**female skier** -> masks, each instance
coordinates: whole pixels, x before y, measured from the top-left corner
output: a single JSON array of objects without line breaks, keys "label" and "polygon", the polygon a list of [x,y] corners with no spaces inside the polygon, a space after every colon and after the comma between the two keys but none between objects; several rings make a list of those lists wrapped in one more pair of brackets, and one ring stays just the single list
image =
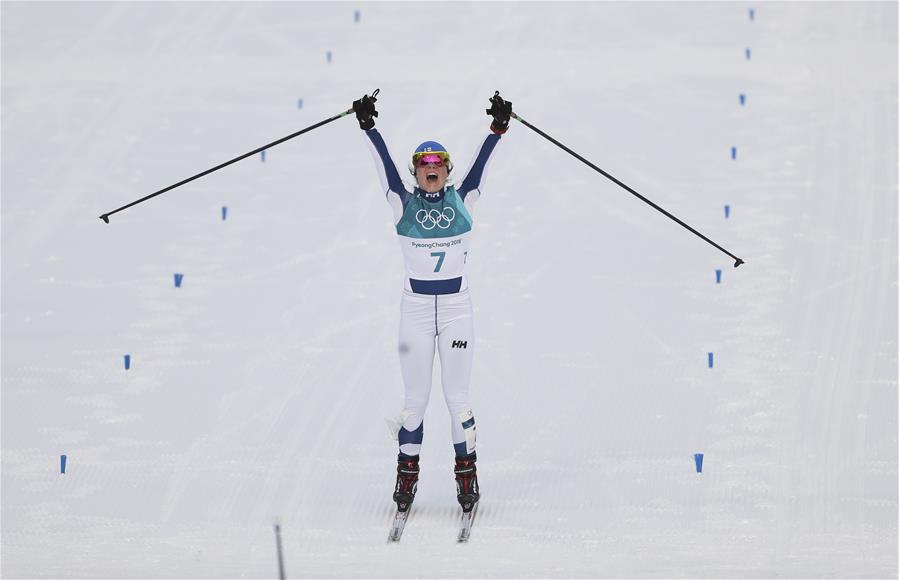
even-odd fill
[{"label": "female skier", "polygon": [[452,438],[455,450],[455,473],[458,500],[464,512],[470,512],[480,498],[476,472],[475,422],[468,395],[474,344],[472,308],[465,271],[472,227],[472,207],[480,197],[484,171],[493,150],[508,128],[512,107],[496,92],[486,113],[492,117],[491,132],[484,140],[470,169],[458,187],[446,182],[454,166],[446,149],[436,141],[427,141],[415,148],[409,168],[417,183],[411,192],[407,190],[380,134],[375,127],[375,98],[367,95],[353,103],[353,109],[375,157],[383,191],[393,211],[394,221],[405,263],[405,280],[401,306],[398,350],[405,389],[405,406],[398,435],[399,449],[396,486],[393,498],[400,512],[406,512],[414,501],[419,473],[419,453],[423,437],[423,420],[430,393],[436,341],[441,363],[443,392],[452,420]]}]

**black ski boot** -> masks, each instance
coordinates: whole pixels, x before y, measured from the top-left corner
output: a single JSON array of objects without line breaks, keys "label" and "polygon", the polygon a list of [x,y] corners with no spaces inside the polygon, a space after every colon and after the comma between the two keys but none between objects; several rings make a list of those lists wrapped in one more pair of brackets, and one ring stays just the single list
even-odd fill
[{"label": "black ski boot", "polygon": [[419,455],[411,456],[400,453],[398,457],[397,477],[395,490],[393,498],[397,505],[398,512],[406,512],[413,502],[417,489],[417,485],[420,468],[419,467]]},{"label": "black ski boot", "polygon": [[457,485],[457,498],[465,513],[470,512],[475,506],[479,500],[480,496],[475,462],[477,458],[475,452],[465,456],[457,456],[455,460],[455,477]]}]

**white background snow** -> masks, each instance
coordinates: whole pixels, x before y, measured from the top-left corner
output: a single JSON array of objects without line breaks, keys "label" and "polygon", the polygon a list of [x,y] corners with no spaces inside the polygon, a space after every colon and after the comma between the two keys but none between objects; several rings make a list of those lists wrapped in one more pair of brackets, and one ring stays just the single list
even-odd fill
[{"label": "white background snow", "polygon": [[[6,577],[195,578],[277,577],[273,522],[282,523],[287,577],[897,577],[897,3],[30,3],[2,2],[2,575]],[[378,126],[402,169],[415,144],[435,138],[451,149],[460,176],[488,127],[487,100],[498,88],[520,114],[746,260],[736,271],[731,260],[515,121],[494,156],[478,209],[470,269],[477,339],[472,389],[483,501],[470,544],[458,546],[449,421],[436,379],[426,425],[419,496],[401,545],[387,545],[396,450],[383,421],[402,410],[402,393],[396,343],[403,264],[364,136],[352,118],[342,119],[267,152],[113,216],[106,226],[96,216],[338,112],[380,87]],[[696,452],[705,453],[703,474],[694,469]]]}]

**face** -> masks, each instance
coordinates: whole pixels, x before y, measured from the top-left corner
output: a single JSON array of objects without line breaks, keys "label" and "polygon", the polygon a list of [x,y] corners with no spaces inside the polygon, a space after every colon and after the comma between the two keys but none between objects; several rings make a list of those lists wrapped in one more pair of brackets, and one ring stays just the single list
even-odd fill
[{"label": "face", "polygon": [[439,191],[445,186],[448,175],[448,171],[446,165],[441,162],[440,164],[428,163],[421,163],[416,169],[416,179],[418,184],[421,189],[429,193],[434,193]]}]

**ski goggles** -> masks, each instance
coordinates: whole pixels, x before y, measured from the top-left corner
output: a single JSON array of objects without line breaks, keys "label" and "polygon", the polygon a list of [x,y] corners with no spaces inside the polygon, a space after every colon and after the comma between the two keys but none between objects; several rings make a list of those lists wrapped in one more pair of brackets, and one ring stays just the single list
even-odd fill
[{"label": "ski goggles", "polygon": [[422,152],[413,154],[412,162],[415,167],[424,167],[428,166],[433,167],[439,167],[449,164],[449,154],[445,152]]}]

